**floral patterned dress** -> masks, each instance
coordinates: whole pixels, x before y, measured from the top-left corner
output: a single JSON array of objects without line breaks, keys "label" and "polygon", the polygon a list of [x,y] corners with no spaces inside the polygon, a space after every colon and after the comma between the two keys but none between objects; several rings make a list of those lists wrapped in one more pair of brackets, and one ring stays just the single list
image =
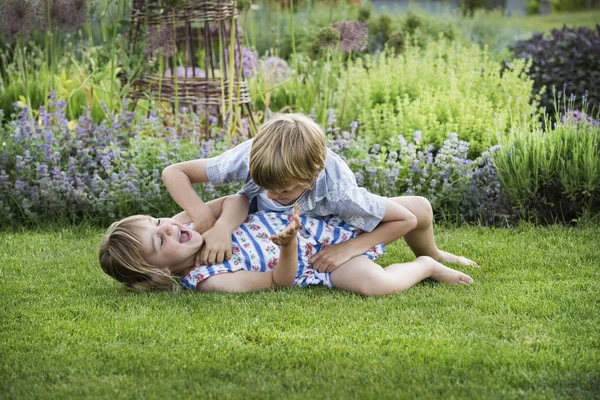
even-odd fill
[{"label": "floral patterned dress", "polygon": [[[270,236],[282,230],[289,222],[291,216],[287,214],[274,212],[260,212],[249,215],[243,224],[235,230],[232,236],[232,258],[223,263],[210,266],[198,265],[184,277],[180,278],[181,285],[190,289],[197,289],[198,284],[211,276],[226,273],[230,273],[242,270],[261,272],[273,270],[277,266],[280,248],[270,240]],[[338,218],[334,217],[327,221],[310,217],[301,217],[301,227],[298,232],[298,259],[299,267],[294,286],[323,285],[331,287],[330,273],[316,271],[309,262],[309,258],[315,254],[325,245],[341,243],[363,233],[345,224]],[[374,260],[384,253],[384,244],[379,244],[362,255]]]}]

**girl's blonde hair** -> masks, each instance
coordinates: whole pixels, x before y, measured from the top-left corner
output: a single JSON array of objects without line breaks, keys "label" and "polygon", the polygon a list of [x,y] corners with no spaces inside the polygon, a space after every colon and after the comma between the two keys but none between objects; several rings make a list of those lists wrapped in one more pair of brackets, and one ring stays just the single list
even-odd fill
[{"label": "girl's blonde hair", "polygon": [[325,137],[320,127],[308,117],[302,114],[277,114],[272,118],[262,125],[252,144],[250,155],[249,167],[252,180],[259,186],[268,190],[284,190],[299,185],[308,187],[312,184],[319,173],[324,169],[327,151]]},{"label": "girl's blonde hair", "polygon": [[113,223],[105,234],[99,249],[99,261],[103,271],[123,284],[129,289],[136,291],[163,290],[178,291],[181,287],[176,280],[161,269],[146,262],[142,255],[142,241],[140,235],[143,226],[142,223],[148,220],[149,216],[135,215]]}]

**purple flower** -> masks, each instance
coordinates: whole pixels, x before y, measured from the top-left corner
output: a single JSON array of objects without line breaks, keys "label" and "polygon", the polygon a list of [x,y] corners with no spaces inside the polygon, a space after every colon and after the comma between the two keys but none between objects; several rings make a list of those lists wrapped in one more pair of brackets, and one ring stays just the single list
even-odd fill
[{"label": "purple flower", "polygon": [[0,11],[1,16],[0,19],[4,41],[11,44],[17,37],[25,40],[29,39],[30,33],[35,24],[35,15],[33,7],[33,2],[29,0],[6,0]]},{"label": "purple flower", "polygon": [[214,142],[212,140],[208,140],[208,141],[203,142],[200,149],[198,159],[203,159],[210,158],[212,154],[212,146]]},{"label": "purple flower", "polygon": [[358,185],[361,186],[364,184],[364,177],[362,173],[360,172],[355,172],[354,174]]},{"label": "purple flower", "polygon": [[340,39],[343,51],[347,53],[359,51],[363,51],[366,47],[368,42],[368,29],[365,23],[360,21],[342,21],[337,23],[331,24],[331,27],[337,29],[340,34]]},{"label": "purple flower", "polygon": [[367,172],[370,176],[374,176],[377,172],[377,169],[374,167],[369,165],[365,167],[365,172]]},{"label": "purple flower", "polygon": [[411,164],[410,168],[413,173],[418,174],[421,172],[421,169],[417,160],[414,160]]},{"label": "purple flower", "polygon": [[73,5],[74,17],[74,23],[77,27],[77,25],[82,25],[86,22],[87,18],[88,7],[87,0],[71,0]]},{"label": "purple flower", "polygon": [[[247,47],[242,47],[242,56],[241,60],[242,70],[243,75],[247,78],[253,76],[255,72],[258,68],[258,55],[255,50]],[[234,56],[236,61],[236,65],[240,62],[240,54],[239,47],[236,43],[235,47]],[[228,48],[224,50],[226,60],[229,56]]]},{"label": "purple flower", "polygon": [[288,65],[286,61],[278,57],[272,57],[267,58],[263,61],[260,70],[265,80],[272,85],[280,82],[288,78],[291,72],[291,70]]},{"label": "purple flower", "polygon": [[600,127],[600,121],[595,120],[585,113],[579,110],[572,111],[568,111],[564,116],[563,114],[561,121],[564,126],[570,122],[588,125],[593,127],[596,126]]},{"label": "purple flower", "polygon": [[328,129],[329,128],[333,128],[336,123],[336,118],[335,111],[331,108],[327,110],[328,117],[327,122]]},{"label": "purple flower", "polygon": [[77,2],[77,6],[73,0],[40,0],[38,3],[36,13],[38,16],[40,30],[67,31],[73,29],[80,21],[80,17],[77,9],[85,6]]},{"label": "purple flower", "polygon": [[413,133],[414,136],[413,137],[414,142],[418,145],[421,141],[422,131],[418,130],[415,130]]},{"label": "purple flower", "polygon": [[254,49],[246,47],[242,47],[242,62],[243,76],[246,78],[252,77],[258,68],[258,54]]}]

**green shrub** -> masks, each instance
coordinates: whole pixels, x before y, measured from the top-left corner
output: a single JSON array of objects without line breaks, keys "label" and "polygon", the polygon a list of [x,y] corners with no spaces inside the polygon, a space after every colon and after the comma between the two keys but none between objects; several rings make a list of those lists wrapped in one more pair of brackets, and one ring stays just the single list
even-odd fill
[{"label": "green shrub", "polygon": [[589,1],[587,0],[550,0],[553,11],[562,12],[570,11],[583,10],[587,8]]},{"label": "green shrub", "polygon": [[535,15],[539,14],[540,6],[540,4],[538,0],[531,0],[527,2],[526,7],[527,15]]},{"label": "green shrub", "polygon": [[454,24],[441,17],[436,17],[418,10],[410,9],[406,14],[401,23],[401,31],[407,36],[411,36],[420,47],[425,48],[431,41],[436,41],[441,37],[450,41],[455,40],[457,35]]},{"label": "green shrub", "polygon": [[476,10],[483,9],[486,7],[486,0],[460,0],[459,5],[463,16],[468,16],[472,17]]},{"label": "green shrub", "polygon": [[[570,112],[553,128],[539,129],[534,132],[520,129],[495,156],[495,163],[504,192],[518,208],[524,217],[543,222],[564,222],[569,223],[580,216],[600,213],[600,134],[600,125],[584,113],[578,112]],[[546,126],[551,126],[548,120]]]},{"label": "green shrub", "polygon": [[[362,129],[362,134],[371,137],[374,143],[382,143],[400,133],[409,139],[415,130],[422,131],[422,141],[439,149],[450,131],[457,133],[460,139],[471,143],[469,156],[477,156],[487,147],[497,143],[497,135],[504,136],[514,127],[532,125],[534,109],[530,106],[532,87],[532,82],[524,72],[526,65],[524,61],[515,62],[509,70],[501,71],[500,64],[490,60],[487,52],[474,45],[463,45],[442,40],[433,43],[423,50],[412,44],[408,44],[404,54],[394,56],[384,53],[377,57],[366,57],[353,63],[341,78],[337,95],[338,109],[345,108],[344,112],[337,114],[357,117]],[[345,107],[340,100],[347,96]]]}]

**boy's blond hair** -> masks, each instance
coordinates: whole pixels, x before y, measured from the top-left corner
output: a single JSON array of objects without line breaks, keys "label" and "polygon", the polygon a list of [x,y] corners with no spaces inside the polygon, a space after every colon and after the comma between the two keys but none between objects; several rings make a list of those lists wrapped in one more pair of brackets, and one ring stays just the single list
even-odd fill
[{"label": "boy's blond hair", "polygon": [[298,185],[308,187],[312,184],[319,173],[325,168],[326,152],[326,142],[324,134],[319,126],[308,117],[302,114],[276,114],[273,118],[263,124],[253,142],[250,154],[249,166],[251,178],[256,184],[264,189],[278,191],[289,189]]},{"label": "boy's blond hair", "polygon": [[110,226],[105,234],[99,249],[99,261],[103,271],[123,284],[129,289],[137,291],[160,290],[167,290],[176,291],[181,287],[171,276],[156,266],[148,264],[142,256],[142,241],[139,233],[143,227],[142,223],[148,220],[149,216],[141,215],[135,215],[116,222]]}]

